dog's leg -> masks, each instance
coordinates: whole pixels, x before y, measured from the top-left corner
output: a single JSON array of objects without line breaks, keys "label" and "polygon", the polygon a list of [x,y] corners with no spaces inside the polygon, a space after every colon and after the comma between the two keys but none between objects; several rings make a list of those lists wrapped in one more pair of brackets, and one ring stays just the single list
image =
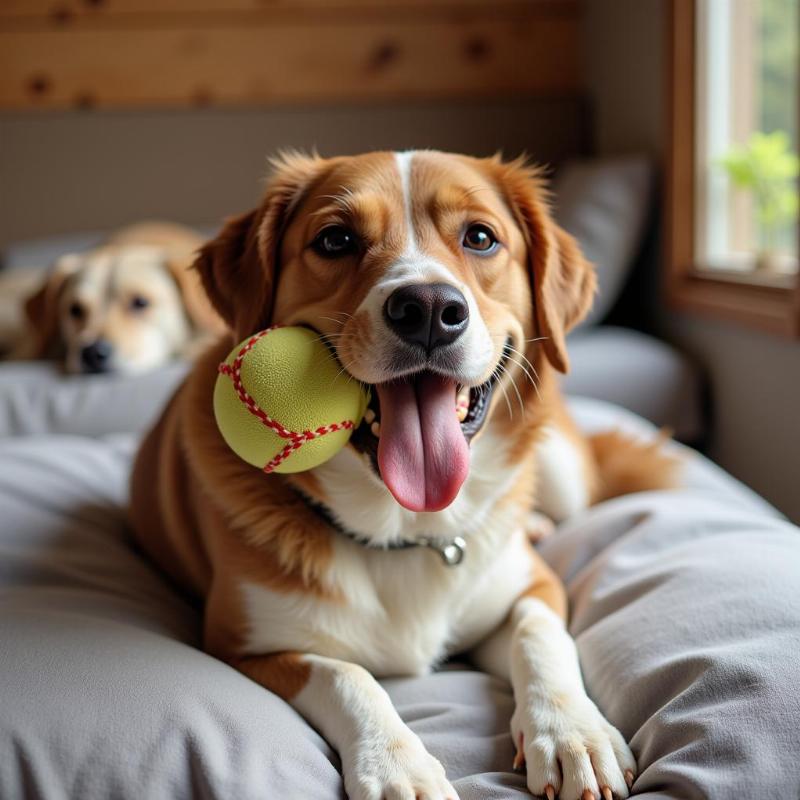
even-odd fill
[{"label": "dog's leg", "polygon": [[238,659],[233,665],[249,677],[282,697],[301,713],[338,751],[342,760],[345,788],[350,800],[458,800],[457,793],[447,780],[442,765],[427,752],[421,741],[401,720],[385,691],[365,669],[352,663],[307,654],[282,653]]},{"label": "dog's leg", "polygon": [[636,771],[636,763],[622,735],[608,722],[587,695],[582,680],[576,648],[565,627],[566,597],[560,581],[538,555],[534,553],[536,560],[536,580],[525,594],[517,600],[506,624],[477,648],[473,655],[478,667],[511,681],[516,704],[511,723],[511,733],[517,749],[514,768],[527,767],[527,784],[531,792],[551,799],[557,795],[563,800],[590,800],[597,798],[626,797]]}]

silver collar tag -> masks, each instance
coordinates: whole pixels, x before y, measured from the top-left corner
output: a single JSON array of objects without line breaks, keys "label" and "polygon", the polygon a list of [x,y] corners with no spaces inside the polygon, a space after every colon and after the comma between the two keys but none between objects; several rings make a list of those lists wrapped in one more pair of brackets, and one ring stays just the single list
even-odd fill
[{"label": "silver collar tag", "polygon": [[422,539],[418,541],[420,545],[428,547],[437,551],[442,559],[446,566],[456,566],[462,563],[466,554],[466,542],[464,538],[458,536],[449,541],[445,541],[430,539]]}]

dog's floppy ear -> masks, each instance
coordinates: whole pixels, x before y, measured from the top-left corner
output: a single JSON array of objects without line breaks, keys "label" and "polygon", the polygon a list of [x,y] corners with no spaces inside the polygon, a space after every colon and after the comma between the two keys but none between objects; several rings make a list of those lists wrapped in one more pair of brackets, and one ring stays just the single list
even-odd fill
[{"label": "dog's floppy ear", "polygon": [[219,235],[201,249],[194,265],[200,275],[203,286],[214,308],[240,338],[269,325],[278,278],[280,241],[289,218],[311,184],[320,173],[325,160],[320,157],[289,153],[272,160],[273,174],[268,183],[264,200],[258,209],[228,220]]},{"label": "dog's floppy ear", "polygon": [[227,330],[227,325],[214,309],[203,286],[201,278],[197,270],[192,268],[191,260],[184,257],[168,257],[167,266],[180,291],[185,310],[194,329],[198,332],[220,335]]},{"label": "dog's floppy ear", "polygon": [[539,336],[543,337],[542,345],[549,362],[559,371],[565,373],[570,369],[565,340],[566,333],[585,317],[592,305],[596,289],[596,276],[593,266],[584,257],[575,239],[556,224],[551,217],[547,202],[547,195],[539,170],[527,165],[522,158],[505,164],[495,157],[491,162],[501,188],[522,229],[526,241],[535,308],[535,317]]},{"label": "dog's floppy ear", "polygon": [[24,308],[29,327],[26,339],[22,346],[24,357],[36,359],[49,357],[57,353],[60,334],[60,320],[58,302],[66,279],[77,270],[81,262],[80,256],[68,253],[57,260],[48,273],[42,286],[26,300]]}]

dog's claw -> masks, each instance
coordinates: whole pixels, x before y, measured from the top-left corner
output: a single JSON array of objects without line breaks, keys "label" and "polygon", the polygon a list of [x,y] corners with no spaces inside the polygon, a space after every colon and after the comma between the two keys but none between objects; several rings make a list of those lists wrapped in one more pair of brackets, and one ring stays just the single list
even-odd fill
[{"label": "dog's claw", "polygon": [[604,800],[613,800],[613,795],[611,790],[609,786],[605,786],[601,788],[601,793]]},{"label": "dog's claw", "polygon": [[524,734],[520,733],[519,740],[513,762],[512,767],[515,771],[520,770],[525,766],[524,743]]},{"label": "dog's claw", "polygon": [[592,790],[587,788],[582,794],[581,800],[597,800]]},{"label": "dog's claw", "polygon": [[548,784],[544,789],[547,800],[554,800],[555,796],[555,791],[553,786]]},{"label": "dog's claw", "polygon": [[624,777],[629,790],[632,786],[634,781],[634,773],[629,769],[624,771]]}]

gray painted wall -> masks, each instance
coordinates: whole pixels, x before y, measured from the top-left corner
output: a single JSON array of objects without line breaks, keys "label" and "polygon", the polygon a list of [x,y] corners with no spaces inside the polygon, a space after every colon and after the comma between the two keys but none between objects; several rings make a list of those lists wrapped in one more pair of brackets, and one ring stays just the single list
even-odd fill
[{"label": "gray painted wall", "polygon": [[185,222],[215,223],[224,217],[255,205],[267,167],[267,156],[284,147],[317,148],[323,154],[344,154],[376,149],[437,148],[487,155],[501,149],[511,157],[526,151],[543,162],[554,162],[586,149],[588,125],[584,99],[569,98],[531,101],[431,104],[352,108],[252,110],[206,110],[134,113],[86,112],[22,114],[0,114],[0,246],[24,238],[108,228],[145,218],[167,218]]}]

